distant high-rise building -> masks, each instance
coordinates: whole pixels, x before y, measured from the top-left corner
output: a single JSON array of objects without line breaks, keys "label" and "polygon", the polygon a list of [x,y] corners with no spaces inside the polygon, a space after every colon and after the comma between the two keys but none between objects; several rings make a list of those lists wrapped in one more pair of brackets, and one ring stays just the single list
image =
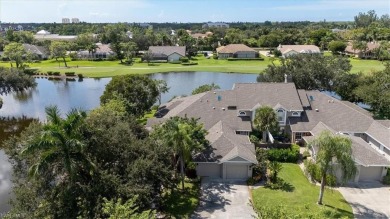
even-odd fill
[{"label": "distant high-rise building", "polygon": [[62,18],[62,22],[63,24],[70,23],[70,19],[68,18]]},{"label": "distant high-rise building", "polygon": [[72,19],[72,23],[79,23],[80,22],[78,18],[72,18],[71,21]]}]

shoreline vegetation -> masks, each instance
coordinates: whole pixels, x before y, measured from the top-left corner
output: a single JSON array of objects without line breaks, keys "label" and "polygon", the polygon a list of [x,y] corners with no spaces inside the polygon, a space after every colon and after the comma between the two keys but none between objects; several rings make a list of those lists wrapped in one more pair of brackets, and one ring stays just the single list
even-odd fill
[{"label": "shoreline vegetation", "polygon": [[[45,60],[37,63],[32,63],[28,64],[30,68],[33,68],[44,74],[51,71],[56,71],[62,74],[69,71],[73,71],[77,74],[81,74],[85,77],[96,78],[103,78],[129,74],[147,74],[171,72],[214,72],[237,73],[241,73],[258,74],[272,64],[272,59],[268,57],[263,57],[265,60],[253,61],[235,61],[208,59],[200,55],[199,55],[190,60],[199,64],[195,65],[184,65],[168,63],[141,63],[139,58],[135,59],[134,65],[123,65],[118,62],[120,61],[99,61],[79,60],[75,61],[67,60],[68,64],[68,67],[64,67],[63,63],[59,63],[53,59],[49,60]],[[384,66],[381,61],[373,60],[363,60],[350,58],[350,62],[352,66],[351,73],[359,73],[357,72],[369,73],[375,70],[383,70]],[[0,66],[5,67],[10,67],[10,62],[0,62]],[[274,63],[278,64],[279,60],[275,58]]]}]

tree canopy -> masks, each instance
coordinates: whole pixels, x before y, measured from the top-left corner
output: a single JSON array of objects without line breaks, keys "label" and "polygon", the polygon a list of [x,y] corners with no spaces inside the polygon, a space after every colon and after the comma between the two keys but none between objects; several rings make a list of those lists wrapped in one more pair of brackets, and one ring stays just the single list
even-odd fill
[{"label": "tree canopy", "polygon": [[102,104],[106,103],[112,99],[119,99],[124,101],[126,108],[127,112],[134,115],[139,116],[143,115],[147,111],[151,108],[156,101],[159,95],[159,91],[156,85],[155,81],[145,76],[129,75],[123,76],[114,76],[107,86],[103,94],[100,99]]},{"label": "tree canopy", "polygon": [[17,43],[13,42],[5,46],[4,51],[4,55],[9,58],[12,68],[12,63],[15,62],[16,68],[21,68],[25,67],[23,66],[24,58],[22,57],[26,56],[27,52],[21,43]]},{"label": "tree canopy", "polygon": [[213,84],[205,84],[198,87],[192,91],[192,95],[193,95],[205,92],[210,91],[217,89],[220,89],[220,86],[216,84],[212,83]]},{"label": "tree canopy", "polygon": [[275,112],[271,107],[268,106],[264,106],[257,109],[256,109],[255,113],[254,124],[255,128],[263,133],[263,141],[266,141],[266,137],[268,132],[272,132],[277,130],[279,126],[278,120],[277,116]]},{"label": "tree canopy", "polygon": [[26,74],[21,72],[20,70],[9,68],[0,67],[0,94],[6,94],[12,92],[19,92],[27,89],[36,86],[35,79],[30,76]]},{"label": "tree canopy", "polygon": [[[339,135],[334,135],[328,131],[322,131],[313,141],[309,143],[310,146],[314,146],[318,148],[318,151],[315,159],[316,163],[319,167],[320,172],[321,176],[321,182],[320,193],[318,201],[318,204],[322,204],[322,200],[326,181],[326,176],[329,174],[335,174],[336,168],[340,169],[342,173],[342,181],[345,182],[355,176],[357,169],[354,161],[352,157],[352,144],[351,139],[345,136]],[[337,163],[339,165],[334,165]]]},{"label": "tree canopy", "polygon": [[281,59],[281,65],[277,65],[273,63],[266,68],[257,78],[257,82],[283,82],[285,79],[285,74],[293,78],[292,79],[298,89],[315,90],[313,89],[326,90],[333,90],[334,86],[333,85],[337,78],[349,72],[352,66],[347,58],[336,56],[325,56],[318,54],[298,54]]}]

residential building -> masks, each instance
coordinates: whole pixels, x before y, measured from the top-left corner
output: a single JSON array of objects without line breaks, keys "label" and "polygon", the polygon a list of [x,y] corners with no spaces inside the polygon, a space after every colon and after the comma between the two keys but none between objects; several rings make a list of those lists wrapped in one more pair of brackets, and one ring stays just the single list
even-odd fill
[{"label": "residential building", "polygon": [[70,19],[68,18],[62,18],[62,23],[65,24],[69,24],[70,23]]},{"label": "residential building", "polygon": [[80,23],[79,18],[73,18],[71,19],[72,23]]},{"label": "residential building", "polygon": [[220,28],[229,28],[229,24],[220,22],[209,22],[204,24],[203,23],[202,28],[206,29],[204,28],[213,28],[211,27]]},{"label": "residential building", "polygon": [[[390,120],[374,120],[369,112],[351,103],[338,100],[318,91],[297,90],[293,83],[236,83],[231,90],[220,91],[216,90],[186,97],[178,97],[160,107],[154,118],[148,120],[147,128],[151,128],[174,116],[198,118],[208,132],[206,137],[211,145],[202,152],[193,156],[198,176],[227,179],[246,179],[252,176],[253,165],[257,163],[254,145],[249,141],[249,135],[252,130],[256,109],[263,106],[269,106],[274,109],[278,117],[281,133],[291,136],[291,142],[303,142],[308,141],[316,136],[323,130],[330,130],[335,134],[342,134],[352,139],[353,145],[353,157],[360,172],[353,181],[380,180],[385,173],[386,168],[390,167]],[[272,140],[272,134],[267,134]]]},{"label": "residential building", "polygon": [[380,44],[376,42],[368,42],[365,50],[354,49],[353,47],[353,43],[351,42],[349,42],[345,50],[345,53],[357,57],[355,58],[369,59],[374,58],[374,54],[373,51],[381,46],[380,45]]},{"label": "residential building", "polygon": [[51,33],[45,30],[39,30],[34,36],[35,39],[40,41],[49,40],[56,40],[71,41],[75,41],[77,38],[77,36],[67,35],[69,36],[56,34],[51,34]]},{"label": "residential building", "polygon": [[106,44],[96,43],[96,49],[92,51],[84,50],[77,52],[77,57],[81,59],[87,59],[91,58],[96,59],[107,59],[111,57],[115,56],[115,54],[111,49],[109,44]]},{"label": "residential building", "polygon": [[49,53],[47,49],[41,46],[39,46],[28,44],[23,44],[23,46],[27,52],[31,53],[33,55],[33,59],[40,60],[48,59],[49,55]]},{"label": "residential building", "polygon": [[317,54],[321,53],[320,48],[314,45],[280,45],[276,48],[282,53],[282,57],[286,57],[297,54]]},{"label": "residential building", "polygon": [[150,46],[149,49],[149,51],[152,55],[152,59],[155,60],[167,61],[170,62],[175,61],[179,61],[182,56],[183,58],[186,54],[186,47],[184,46]]},{"label": "residential building", "polygon": [[219,59],[234,58],[254,58],[258,57],[258,52],[257,52],[251,48],[243,44],[228,44],[230,45],[218,47],[216,50]]}]

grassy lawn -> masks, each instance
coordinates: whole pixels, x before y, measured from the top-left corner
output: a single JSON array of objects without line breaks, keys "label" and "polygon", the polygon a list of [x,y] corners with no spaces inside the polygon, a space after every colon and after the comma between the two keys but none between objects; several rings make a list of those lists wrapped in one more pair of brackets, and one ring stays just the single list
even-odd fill
[{"label": "grassy lawn", "polygon": [[[58,71],[62,73],[69,71],[76,72],[76,74],[82,74],[87,77],[111,77],[116,75],[131,74],[145,74],[161,72],[184,71],[196,71],[219,72],[255,73],[258,74],[261,70],[265,69],[270,62],[267,57],[264,61],[232,61],[208,59],[202,56],[197,56],[193,62],[198,62],[198,65],[184,66],[180,64],[160,63],[152,66],[145,63],[138,63],[139,58],[132,66],[121,65],[118,61],[84,61],[86,60],[70,61],[67,63],[70,68],[64,68],[64,65],[61,61],[60,65],[54,60],[47,60],[40,63],[35,63],[29,64],[31,68],[38,68],[40,72],[45,73],[48,71]],[[0,62],[0,66],[5,66],[10,67],[9,63]]]},{"label": "grassy lawn", "polygon": [[147,119],[152,118],[157,111],[158,110],[152,110],[150,111],[145,113],[143,117],[139,119],[138,118],[138,122],[144,125],[146,125],[147,121]]},{"label": "grassy lawn", "polygon": [[323,201],[324,205],[322,206],[316,204],[319,193],[319,187],[310,183],[297,164],[288,164],[284,164],[279,176],[281,178],[292,187],[292,191],[273,190],[266,188],[258,188],[252,192],[255,209],[259,210],[263,207],[268,208],[273,208],[282,205],[288,215],[292,218],[308,218],[308,213],[313,214],[319,214],[317,218],[337,218],[344,217],[353,218],[352,209],[339,192],[335,190],[331,190],[327,189],[325,192]]},{"label": "grassy lawn", "polygon": [[[180,64],[160,63],[152,66],[145,63],[138,63],[139,58],[132,66],[121,65],[118,61],[87,61],[83,60],[73,61],[68,60],[68,66],[71,68],[64,68],[64,65],[61,61],[60,64],[54,60],[47,60],[40,63],[35,63],[29,64],[31,68],[38,68],[40,72],[45,73],[48,71],[58,71],[62,73],[71,71],[77,74],[82,74],[87,77],[111,77],[116,75],[133,74],[146,74],[162,72],[195,71],[218,72],[252,73],[257,74],[266,68],[271,62],[268,57],[263,57],[265,61],[234,61],[207,59],[202,56],[197,56],[193,62],[198,62],[198,65],[184,66]],[[372,60],[366,60],[350,59],[353,66],[351,72],[355,73],[361,71],[365,73],[375,70],[382,70],[384,67],[380,61]],[[10,64],[6,62],[0,62],[0,66],[10,67]]]},{"label": "grassy lawn", "polygon": [[185,191],[183,194],[179,188],[173,192],[166,194],[163,207],[166,213],[176,218],[188,218],[195,210],[198,205],[199,201],[199,189],[200,183],[193,183],[185,182]]}]

